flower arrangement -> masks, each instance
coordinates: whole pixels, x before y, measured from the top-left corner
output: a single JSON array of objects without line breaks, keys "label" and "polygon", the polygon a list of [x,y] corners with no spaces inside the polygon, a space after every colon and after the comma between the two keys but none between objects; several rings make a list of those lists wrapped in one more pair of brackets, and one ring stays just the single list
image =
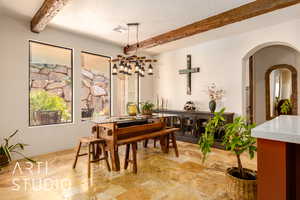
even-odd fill
[{"label": "flower arrangement", "polygon": [[215,83],[212,83],[212,84],[208,86],[208,93],[210,100],[218,101],[222,100],[223,96],[224,98],[225,92],[223,89],[217,88],[217,87]]}]

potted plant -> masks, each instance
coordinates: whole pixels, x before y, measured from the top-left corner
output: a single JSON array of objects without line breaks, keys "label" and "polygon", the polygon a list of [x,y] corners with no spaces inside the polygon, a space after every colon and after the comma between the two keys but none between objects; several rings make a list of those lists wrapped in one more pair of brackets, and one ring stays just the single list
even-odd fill
[{"label": "potted plant", "polygon": [[24,148],[25,146],[29,146],[27,144],[19,143],[14,144],[10,144],[10,140],[18,133],[18,130],[17,130],[8,137],[3,139],[4,141],[0,146],[0,167],[2,167],[8,165],[12,160],[12,153],[20,155],[24,158],[31,162],[35,162],[35,161],[27,157],[23,154],[20,152],[25,149]]},{"label": "potted plant", "polygon": [[291,114],[292,112],[292,104],[290,99],[284,99],[286,100],[281,100],[283,101],[279,103],[280,107],[280,114],[285,115]]},{"label": "potted plant", "polygon": [[227,192],[230,198],[234,200],[255,200],[257,193],[256,171],[251,170],[243,167],[241,159],[241,155],[245,152],[249,152],[250,159],[253,159],[257,148],[255,147],[256,142],[255,138],[251,137],[251,130],[256,125],[248,124],[244,118],[240,117],[235,118],[233,123],[228,124],[220,127],[215,125],[219,120],[223,120],[222,113],[224,110],[223,108],[220,113],[215,113],[215,116],[213,117],[205,128],[205,133],[201,137],[199,141],[200,149],[203,155],[203,162],[204,162],[214,142],[214,133],[221,128],[224,129],[225,133],[222,144],[226,147],[226,150],[230,151],[235,154],[237,161],[237,167],[231,167],[226,170],[227,184]]},{"label": "potted plant", "polygon": [[153,103],[146,101],[148,102],[145,102],[141,103],[142,107],[141,111],[142,109],[142,114],[145,115],[152,115],[153,109],[155,105]]}]

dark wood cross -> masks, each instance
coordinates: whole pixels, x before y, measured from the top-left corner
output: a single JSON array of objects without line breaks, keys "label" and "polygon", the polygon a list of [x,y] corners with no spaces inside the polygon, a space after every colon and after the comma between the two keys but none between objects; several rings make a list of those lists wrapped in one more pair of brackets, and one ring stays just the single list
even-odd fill
[{"label": "dark wood cross", "polygon": [[191,55],[187,55],[187,69],[185,69],[179,70],[179,74],[187,74],[187,95],[191,95],[191,83],[192,73],[196,73],[200,72],[200,68],[199,67],[197,68],[192,68],[191,61]]}]

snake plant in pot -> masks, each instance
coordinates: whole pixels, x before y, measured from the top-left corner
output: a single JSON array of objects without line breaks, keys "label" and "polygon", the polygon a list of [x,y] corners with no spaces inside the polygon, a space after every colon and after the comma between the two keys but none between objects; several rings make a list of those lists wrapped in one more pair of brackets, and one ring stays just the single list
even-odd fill
[{"label": "snake plant in pot", "polygon": [[9,164],[12,160],[12,154],[17,154],[21,156],[27,160],[31,162],[35,162],[35,161],[27,157],[22,153],[20,152],[27,146],[28,146],[27,144],[19,143],[11,144],[10,142],[13,137],[20,131],[17,130],[14,132],[9,136],[3,139],[3,141],[1,145],[0,146],[0,167],[2,167]]},{"label": "snake plant in pot", "polygon": [[251,129],[255,127],[255,125],[247,123],[243,117],[238,117],[234,119],[233,123],[225,124],[225,120],[223,116],[222,116],[225,110],[223,108],[220,112],[216,112],[212,118],[207,124],[205,128],[205,133],[203,133],[199,141],[200,149],[203,155],[203,162],[204,162],[214,143],[214,134],[220,129],[224,130],[223,143],[227,151],[231,151],[235,156],[237,161],[237,167],[231,167],[226,170],[227,184],[227,192],[230,198],[234,200],[256,200],[257,190],[256,175],[256,171],[244,168],[241,159],[241,155],[248,151],[250,159],[253,159],[256,151],[256,142],[255,138],[251,137]]}]

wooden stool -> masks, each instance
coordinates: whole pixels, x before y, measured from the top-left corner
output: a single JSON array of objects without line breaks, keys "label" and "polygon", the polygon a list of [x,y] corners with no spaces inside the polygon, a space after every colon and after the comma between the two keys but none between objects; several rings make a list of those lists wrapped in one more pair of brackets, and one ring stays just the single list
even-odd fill
[{"label": "wooden stool", "polygon": [[[174,148],[176,157],[179,157],[179,154],[177,145],[175,133],[170,133],[169,135],[168,133],[167,140],[167,152],[169,152],[169,148],[172,147],[170,148]],[[173,146],[170,146],[170,142],[172,145]]]},{"label": "wooden stool", "polygon": [[[73,169],[75,169],[77,163],[78,157],[88,155],[88,178],[90,178],[91,164],[97,162],[104,160],[106,161],[107,168],[110,172],[110,169],[111,171],[108,159],[108,154],[105,148],[106,148],[106,144],[104,139],[99,139],[92,137],[81,137],[80,140],[77,150],[76,155],[73,166]],[[86,153],[80,154],[80,151],[82,144],[87,144],[88,146],[88,153]],[[100,155],[97,155],[96,148],[95,150],[95,145],[102,151],[103,155],[103,157],[100,157]],[[92,155],[92,159],[91,157]]]},{"label": "wooden stool", "polygon": [[[126,145],[126,151],[125,156],[124,169],[127,169],[128,168],[128,164],[131,163],[133,164],[133,171],[136,175],[137,171],[137,142],[133,142],[135,143],[127,144]],[[129,159],[130,149],[130,144],[132,147],[132,160]]]}]

